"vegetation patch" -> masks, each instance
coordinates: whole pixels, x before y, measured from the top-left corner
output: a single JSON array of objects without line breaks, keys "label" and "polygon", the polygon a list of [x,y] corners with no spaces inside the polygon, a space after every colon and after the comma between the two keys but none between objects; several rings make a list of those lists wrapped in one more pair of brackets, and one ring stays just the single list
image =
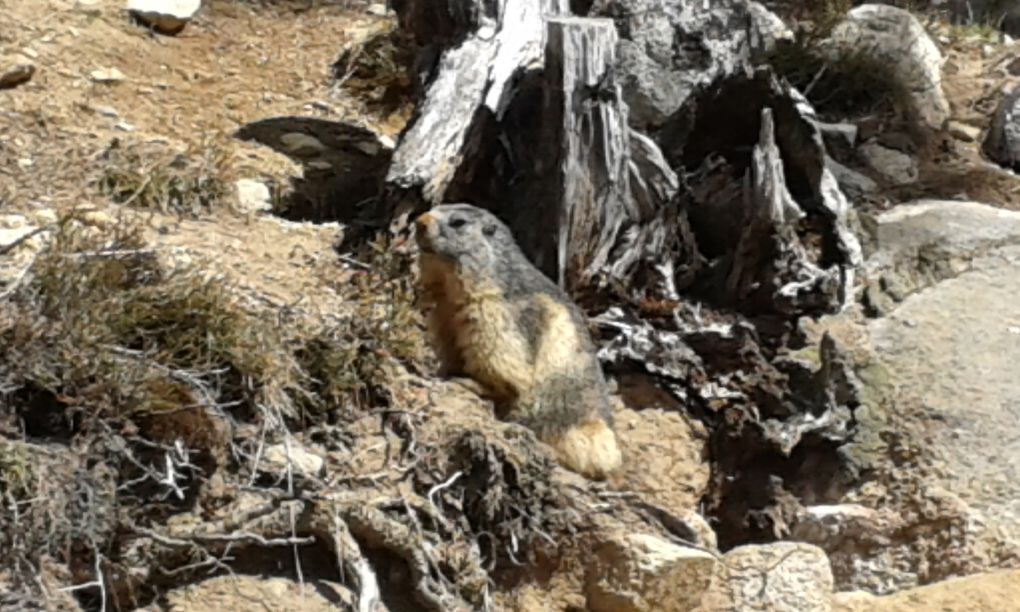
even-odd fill
[{"label": "vegetation patch", "polygon": [[197,216],[215,209],[231,197],[230,189],[232,176],[230,156],[221,148],[211,145],[191,148],[183,152],[173,151],[164,146],[127,142],[115,139],[101,157],[98,177],[93,180],[94,187],[104,196],[121,205],[181,215]]},{"label": "vegetation patch", "polygon": [[[87,223],[78,213],[61,217],[48,234],[48,241],[19,280],[0,294],[0,534],[0,548],[21,552],[0,560],[0,572],[20,577],[17,587],[34,590],[33,577],[44,555],[77,569],[83,583],[93,579],[99,562],[115,564],[124,538],[195,508],[211,475],[218,471],[239,486],[250,472],[251,449],[321,423],[343,424],[356,417],[368,397],[374,406],[388,401],[384,390],[402,360],[423,359],[424,351],[406,275],[393,277],[399,263],[378,244],[345,287],[351,309],[322,321],[293,310],[268,308],[222,278],[175,264],[171,253],[145,243],[140,224],[126,217],[101,229]],[[251,425],[261,432],[261,442],[250,440]],[[83,596],[93,603],[94,591],[86,589]],[[111,601],[127,601],[110,592]]]}]

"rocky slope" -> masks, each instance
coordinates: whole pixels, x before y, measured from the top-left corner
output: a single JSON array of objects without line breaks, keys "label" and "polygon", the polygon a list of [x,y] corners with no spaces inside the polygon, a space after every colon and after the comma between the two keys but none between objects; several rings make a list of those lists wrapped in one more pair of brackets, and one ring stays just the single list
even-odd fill
[{"label": "rocky slope", "polygon": [[[678,281],[663,299],[644,272],[665,250],[627,274],[646,300],[586,301],[620,396],[616,419],[628,464],[610,483],[594,484],[562,470],[528,431],[493,420],[489,405],[459,384],[436,379],[414,304],[407,245],[366,234],[363,222],[386,211],[396,174],[421,121],[427,86],[452,65],[434,59],[464,40],[424,24],[452,18],[471,45],[477,14],[431,13],[428,4],[395,2],[402,22],[382,5],[304,1],[180,3],[173,19],[114,0],[47,0],[0,4],[0,61],[0,549],[0,609],[295,610],[1009,610],[1020,588],[1014,568],[1020,565],[1020,394],[1014,365],[1020,354],[1020,181],[1004,167],[1014,124],[1007,107],[1020,78],[1017,46],[991,29],[880,7],[822,3],[824,9],[725,2],[701,12],[678,3],[569,3],[576,14],[613,19],[619,82],[587,104],[638,135],[634,167],[661,171],[649,190],[628,193],[655,207],[666,184],[686,221],[662,217],[631,229],[677,228],[680,247],[668,242]],[[757,140],[760,101],[774,109],[779,147],[772,168],[790,184],[785,202],[808,211],[802,224],[778,229],[794,249],[775,274],[853,269],[844,307],[805,291],[779,309],[749,281],[742,302],[723,295],[731,252],[753,249],[760,235],[742,230],[743,166]],[[463,194],[521,202],[546,178],[535,167],[500,190],[509,166],[478,164],[444,178]],[[481,121],[470,133],[480,146],[457,165],[521,149],[512,129],[495,148],[485,139],[507,127]],[[827,221],[817,212],[845,195],[852,210]],[[769,79],[769,66],[805,94],[803,100]],[[508,126],[529,126],[505,93]],[[818,134],[819,145],[789,141],[788,135]],[[845,249],[860,242],[859,262]]]}]

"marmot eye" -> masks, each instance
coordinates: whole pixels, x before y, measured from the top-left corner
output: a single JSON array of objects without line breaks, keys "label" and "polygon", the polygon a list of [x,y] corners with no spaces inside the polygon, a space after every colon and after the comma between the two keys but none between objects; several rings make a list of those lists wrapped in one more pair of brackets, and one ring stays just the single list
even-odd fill
[{"label": "marmot eye", "polygon": [[449,226],[454,229],[458,229],[466,225],[467,220],[461,217],[457,217],[450,220]]}]

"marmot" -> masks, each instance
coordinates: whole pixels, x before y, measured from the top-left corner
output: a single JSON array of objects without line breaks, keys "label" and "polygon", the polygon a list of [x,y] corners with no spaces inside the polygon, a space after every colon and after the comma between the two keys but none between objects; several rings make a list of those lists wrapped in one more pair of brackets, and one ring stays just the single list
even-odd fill
[{"label": "marmot", "polygon": [[623,463],[613,427],[610,396],[583,313],[565,293],[524,256],[508,227],[490,212],[468,204],[443,204],[417,217],[414,234],[418,245],[421,298],[428,311],[428,333],[439,358],[442,376],[466,376],[474,380],[494,402],[497,416],[530,427],[541,440],[553,448],[561,465],[592,479],[604,479]]}]

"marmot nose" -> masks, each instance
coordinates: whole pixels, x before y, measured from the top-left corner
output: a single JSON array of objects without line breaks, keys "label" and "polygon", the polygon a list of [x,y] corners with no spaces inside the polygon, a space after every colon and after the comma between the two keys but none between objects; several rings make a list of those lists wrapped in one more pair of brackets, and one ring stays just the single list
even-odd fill
[{"label": "marmot nose", "polygon": [[415,237],[420,245],[425,241],[427,242],[432,235],[436,233],[438,224],[438,220],[433,216],[431,212],[426,212],[417,217],[414,223],[415,229]]},{"label": "marmot nose", "polygon": [[426,212],[417,217],[415,224],[417,232],[424,234],[428,232],[433,227],[436,225],[437,221],[431,212]]}]

